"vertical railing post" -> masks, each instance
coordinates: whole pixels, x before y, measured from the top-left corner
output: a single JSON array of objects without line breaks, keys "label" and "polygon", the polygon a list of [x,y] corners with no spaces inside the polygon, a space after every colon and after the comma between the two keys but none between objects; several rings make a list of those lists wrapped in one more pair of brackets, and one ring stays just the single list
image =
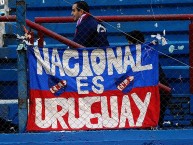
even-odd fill
[{"label": "vertical railing post", "polygon": [[[19,47],[19,46],[23,46],[25,45],[20,43],[22,43],[21,41],[18,45],[18,49],[17,48],[18,56],[18,61],[17,59],[18,66],[18,105],[19,111],[18,109],[19,127],[19,131],[20,133],[25,132],[26,125],[27,119],[28,108],[27,95],[27,72],[26,49],[25,51],[24,47]],[[25,0],[16,0],[16,18],[17,22],[18,32],[19,35],[24,36],[24,31],[23,26],[27,25],[26,24],[26,4]]]},{"label": "vertical railing post", "polygon": [[189,26],[189,58],[190,72],[190,92],[193,93],[193,77],[192,79],[193,73],[193,67],[192,69],[193,65],[193,21],[191,21],[191,24]]}]

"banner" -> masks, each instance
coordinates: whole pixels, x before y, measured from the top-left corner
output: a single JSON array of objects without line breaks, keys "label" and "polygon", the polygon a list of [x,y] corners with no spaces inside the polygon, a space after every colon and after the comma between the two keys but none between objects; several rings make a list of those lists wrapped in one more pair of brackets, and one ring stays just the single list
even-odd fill
[{"label": "banner", "polygon": [[27,127],[27,131],[33,131],[84,130],[135,128],[155,127],[158,123],[160,107],[159,91],[158,86],[158,55],[154,48],[154,44],[147,44],[140,45],[135,45],[115,47],[99,48],[64,49],[58,48],[42,48],[34,47],[28,48],[29,75],[30,81],[30,90],[29,113]]}]

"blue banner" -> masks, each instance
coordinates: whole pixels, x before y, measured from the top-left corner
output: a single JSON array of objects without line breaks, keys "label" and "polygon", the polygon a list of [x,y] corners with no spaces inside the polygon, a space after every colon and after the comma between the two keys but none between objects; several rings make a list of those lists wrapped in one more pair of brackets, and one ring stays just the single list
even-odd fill
[{"label": "blue banner", "polygon": [[[28,48],[29,71],[30,83],[30,96],[32,104],[30,106],[30,112],[28,126],[28,130],[74,130],[118,128],[143,127],[156,126],[159,116],[159,101],[158,78],[158,55],[155,49],[156,46],[150,43],[146,43],[142,45],[135,45],[99,48],[61,49],[63,48],[42,48],[34,47]],[[111,120],[108,125],[103,124],[106,119],[104,114],[111,114],[114,110],[113,121]],[[106,107],[111,111],[111,113],[107,112]],[[69,102],[75,105],[69,106]],[[90,108],[85,110],[83,106]],[[87,113],[90,118],[84,116]],[[116,124],[109,126],[112,122]],[[51,111],[49,105],[53,107]],[[53,121],[57,125],[54,127]],[[97,107],[93,104],[98,103]],[[125,122],[121,125],[120,121]],[[57,106],[62,107],[59,110]],[[53,113],[53,117],[49,115]],[[128,104],[125,107],[124,103]],[[112,106],[115,107],[112,111]],[[73,122],[76,122],[75,127]],[[75,118],[72,120],[68,119]],[[72,112],[73,109],[75,113]]]}]

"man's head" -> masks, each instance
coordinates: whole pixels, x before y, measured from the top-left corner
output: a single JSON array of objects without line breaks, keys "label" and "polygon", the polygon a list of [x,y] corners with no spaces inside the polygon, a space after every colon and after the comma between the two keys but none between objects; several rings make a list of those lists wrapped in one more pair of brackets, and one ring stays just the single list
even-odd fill
[{"label": "man's head", "polygon": [[133,30],[135,31],[132,31],[126,34],[126,39],[127,39],[129,44],[141,44],[145,42],[144,36],[143,33],[137,30]]},{"label": "man's head", "polygon": [[85,13],[89,13],[89,8],[88,4],[84,1],[78,1],[74,3],[72,7],[72,11],[71,14],[73,17],[74,21],[76,21]]}]

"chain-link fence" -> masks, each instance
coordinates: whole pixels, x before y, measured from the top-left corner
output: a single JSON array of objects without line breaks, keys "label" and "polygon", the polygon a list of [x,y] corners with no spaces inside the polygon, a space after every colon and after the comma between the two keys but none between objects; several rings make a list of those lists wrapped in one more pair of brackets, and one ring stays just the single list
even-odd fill
[{"label": "chain-link fence", "polygon": [[0,118],[0,122],[1,126],[0,128],[0,132],[5,133],[13,133],[18,132],[18,109],[17,100],[18,96],[17,81],[17,57],[15,49],[15,47],[9,48],[7,46],[7,42],[11,42],[13,39],[13,29],[16,29],[16,21],[15,17],[10,17],[10,9],[8,5],[9,1],[10,3],[12,1],[5,0],[1,0],[0,5],[0,11],[1,15],[0,20],[1,18],[0,27],[0,46],[1,50],[0,57],[0,79],[1,77],[0,86],[0,97],[0,111],[1,109]]},{"label": "chain-link fence", "polygon": [[[187,1],[178,3],[174,2],[170,3],[160,3],[156,1],[137,3],[139,2],[131,2],[115,1],[114,3],[105,1],[98,3],[95,1],[86,1],[90,7],[91,17],[84,5],[74,4],[75,1],[57,1],[55,2],[44,0],[36,2],[32,1],[26,1],[27,5],[27,9],[25,9],[25,0],[11,0],[9,1],[2,1],[2,19],[0,23],[1,44],[0,63],[0,109],[2,110],[0,114],[0,120],[2,125],[1,132],[18,132],[18,126],[20,126],[22,131],[26,124],[27,110],[27,103],[29,107],[28,126],[28,131],[55,130],[74,130],[135,128],[150,129],[175,129],[190,128],[193,123],[193,110],[191,70],[192,43],[193,41],[191,20],[193,19],[191,7],[193,4]],[[149,50],[158,52],[159,56],[159,61],[157,65],[159,72],[157,82],[159,87],[160,99],[154,100],[147,105],[146,98],[141,98],[138,100],[133,99],[132,95],[127,98],[125,107],[123,103],[125,92],[121,95],[119,91],[123,91],[129,84],[133,84],[131,78],[126,79],[123,75],[124,69],[118,68],[120,64],[130,63],[131,56],[124,53],[128,44],[131,48],[131,52],[134,62],[138,59],[153,59],[153,57],[143,57]],[[27,88],[26,70],[25,51],[23,48],[39,45],[41,49],[35,48],[34,52],[37,63],[30,62],[34,67],[39,65],[37,72],[29,75],[29,88]],[[138,85],[134,85],[132,92],[137,88],[157,86],[151,82],[146,80],[156,79],[156,69],[153,75],[149,76],[145,79],[143,75],[150,75],[142,71],[140,75],[133,73],[134,78],[141,81]],[[147,50],[139,56],[134,56],[134,50],[138,50],[138,45]],[[76,64],[81,65],[75,61],[82,61],[82,73],[75,68]],[[72,47],[78,48],[81,47],[96,47],[96,53],[94,49],[77,50]],[[14,16],[15,14],[17,18],[14,23],[8,16]],[[141,126],[137,124],[138,120],[143,115],[144,121],[140,122]],[[116,72],[118,76],[112,76],[111,72]],[[116,83],[123,84],[115,89]],[[72,64],[68,65],[70,58],[73,59]],[[26,96],[31,96],[28,104]],[[149,45],[149,42],[154,43],[156,47]],[[127,61],[126,58],[118,59],[125,56],[129,57]],[[113,68],[106,68],[111,64]],[[146,89],[141,89],[138,93],[142,92]],[[102,71],[108,74],[103,76]],[[106,101],[102,96],[107,96]],[[148,92],[143,92],[142,96],[146,94]],[[41,45],[46,48],[42,50]],[[65,62],[64,57],[69,61]],[[110,50],[112,54],[108,56]],[[107,61],[107,65],[102,65]],[[112,96],[122,96],[118,98]],[[50,65],[45,66],[46,62]],[[25,20],[25,11],[27,15]],[[26,22],[28,26],[24,27]],[[91,77],[94,73],[96,76]],[[86,98],[91,95],[90,99]],[[28,90],[29,95],[26,95]],[[73,84],[68,85],[69,82]],[[105,113],[105,106],[107,113]],[[147,116],[142,113],[145,112]],[[104,87],[103,91],[100,90]]]}]

